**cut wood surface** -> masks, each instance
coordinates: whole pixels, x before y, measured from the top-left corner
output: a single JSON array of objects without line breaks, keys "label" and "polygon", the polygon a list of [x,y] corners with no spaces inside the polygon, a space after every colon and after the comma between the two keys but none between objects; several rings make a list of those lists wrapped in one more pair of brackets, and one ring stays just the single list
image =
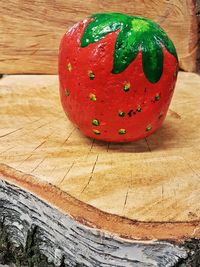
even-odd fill
[{"label": "cut wood surface", "polygon": [[19,1],[10,0],[1,2],[0,9],[0,34],[1,38],[0,45],[0,73],[7,73],[11,74],[20,73],[40,73],[53,74],[57,73],[57,57],[60,40],[65,31],[75,23],[94,13],[101,12],[119,12],[143,16],[151,19],[160,24],[166,31],[169,36],[174,42],[177,49],[180,61],[180,67],[187,71],[196,71],[197,67],[198,34],[196,13],[195,6],[196,1],[190,0],[175,0],[163,1],[158,0],[152,1],[147,0],[105,1],[91,0],[81,1],[72,0],[68,1],[63,0],[51,1],[46,0],[34,1],[21,0]]},{"label": "cut wood surface", "polygon": [[0,80],[0,99],[1,103],[0,116],[0,169],[3,179],[29,191],[85,224],[102,229],[124,236],[135,239],[183,239],[187,237],[200,237],[199,223],[200,215],[200,194],[199,190],[200,168],[200,78],[197,74],[185,73],[179,73],[175,94],[166,120],[162,128],[147,138],[139,141],[122,144],[101,142],[86,138],[71,123],[67,118],[61,108],[58,91],[58,76],[6,76]]},{"label": "cut wood surface", "polygon": [[[179,267],[178,263],[184,261],[191,262],[190,255],[194,255],[194,261],[198,256],[198,250],[195,254],[195,247],[190,243],[190,249],[186,246],[164,241],[138,241],[123,239],[109,233],[103,232],[86,226],[67,215],[48,205],[30,193],[3,181],[0,181],[0,253],[1,251],[0,263],[10,263],[9,259],[19,267],[35,266],[36,267],[135,267]],[[182,267],[192,266],[193,267],[200,267],[197,265],[179,265]]]}]

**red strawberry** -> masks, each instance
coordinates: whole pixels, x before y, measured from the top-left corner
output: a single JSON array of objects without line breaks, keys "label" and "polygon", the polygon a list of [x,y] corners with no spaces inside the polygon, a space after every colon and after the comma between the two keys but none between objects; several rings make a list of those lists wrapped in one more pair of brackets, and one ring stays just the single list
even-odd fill
[{"label": "red strawberry", "polygon": [[68,31],[64,36],[61,42],[59,60],[60,94],[63,107],[70,120],[87,136],[98,139],[115,142],[126,142],[146,137],[152,133],[160,127],[166,115],[173,93],[177,76],[178,68],[178,63],[176,51],[173,44],[162,29],[158,25],[147,19],[139,17],[135,17],[117,13],[109,13],[105,14],[97,14],[77,24]]}]

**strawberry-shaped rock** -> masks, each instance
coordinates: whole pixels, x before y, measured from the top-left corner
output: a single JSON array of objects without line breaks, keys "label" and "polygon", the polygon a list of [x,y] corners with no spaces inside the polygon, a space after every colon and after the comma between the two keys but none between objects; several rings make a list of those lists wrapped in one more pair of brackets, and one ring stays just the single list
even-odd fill
[{"label": "strawberry-shaped rock", "polygon": [[107,141],[118,142],[124,142],[136,140],[148,136],[160,127],[166,115],[173,93],[176,81],[178,69],[178,62],[175,47],[164,31],[155,23],[142,17],[130,16],[118,13],[107,13],[105,14],[97,14],[77,24],[66,33],[61,41],[59,59],[59,67],[60,89],[61,100],[64,110],[69,118],[86,136]]}]

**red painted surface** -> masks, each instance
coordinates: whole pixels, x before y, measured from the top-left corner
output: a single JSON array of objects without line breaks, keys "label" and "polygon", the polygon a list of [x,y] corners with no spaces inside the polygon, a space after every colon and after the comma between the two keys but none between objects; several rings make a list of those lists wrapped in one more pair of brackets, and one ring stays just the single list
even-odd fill
[{"label": "red painted surface", "polygon": [[[80,48],[81,39],[84,29],[90,19],[77,24],[66,33],[61,41],[59,59],[60,96],[63,108],[69,118],[85,135],[89,137],[106,141],[119,142],[126,142],[136,140],[148,136],[161,126],[166,115],[174,90],[176,79],[176,74],[178,66],[175,58],[163,47],[164,57],[164,64],[162,78],[156,83],[150,83],[144,75],[142,67],[142,55],[140,52],[135,60],[129,65],[125,71],[119,74],[112,74],[114,48],[117,34],[117,32],[111,33],[101,40],[84,48]],[[100,121],[98,126],[91,124],[94,119]],[[125,116],[121,117],[117,114],[121,111],[125,112]],[[124,91],[124,84],[130,87],[128,91]],[[125,134],[119,134],[120,129],[125,130]],[[94,74],[94,78],[90,79],[89,75]],[[140,112],[136,111],[138,107],[142,108]],[[92,96],[95,101],[91,100]]]}]

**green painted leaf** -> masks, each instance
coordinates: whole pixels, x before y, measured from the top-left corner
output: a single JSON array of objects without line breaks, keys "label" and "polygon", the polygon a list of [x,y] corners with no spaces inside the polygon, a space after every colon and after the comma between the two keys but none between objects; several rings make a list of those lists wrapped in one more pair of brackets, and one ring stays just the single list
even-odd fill
[{"label": "green painted leaf", "polygon": [[115,45],[112,73],[117,74],[122,72],[129,66],[132,61],[134,61],[140,49],[142,53],[142,64],[144,73],[147,79],[152,83],[158,82],[162,75],[164,58],[163,53],[163,45],[178,61],[176,50],[172,42],[160,26],[152,21],[142,17],[130,16],[118,13],[107,13],[103,14],[96,14],[92,16],[92,20],[86,27],[81,39],[81,47],[85,47],[92,43],[98,42],[108,34],[119,30]]},{"label": "green painted leaf", "polygon": [[161,78],[163,70],[163,53],[162,48],[159,41],[158,40],[150,39],[142,42],[141,46],[142,52],[142,62],[143,68],[145,75],[151,83],[155,83]]},{"label": "green painted leaf", "polygon": [[157,37],[160,41],[165,47],[168,51],[170,53],[178,60],[177,52],[176,51],[175,47],[173,43],[168,37],[165,33],[166,32],[162,32],[162,37],[159,36]]},{"label": "green painted leaf", "polygon": [[119,13],[107,13],[103,14],[97,14],[92,16],[93,20],[87,26],[82,37],[81,42],[81,47],[86,47],[88,44],[97,42],[107,35],[107,34],[123,28],[123,25],[126,25],[128,20],[130,20],[130,17]]},{"label": "green painted leaf", "polygon": [[128,27],[120,31],[117,37],[114,54],[114,62],[113,66],[112,73],[116,74],[120,73],[126,69],[129,65],[136,57],[137,56],[139,47],[138,48],[139,43],[137,39],[137,37],[134,33],[130,31]]}]

